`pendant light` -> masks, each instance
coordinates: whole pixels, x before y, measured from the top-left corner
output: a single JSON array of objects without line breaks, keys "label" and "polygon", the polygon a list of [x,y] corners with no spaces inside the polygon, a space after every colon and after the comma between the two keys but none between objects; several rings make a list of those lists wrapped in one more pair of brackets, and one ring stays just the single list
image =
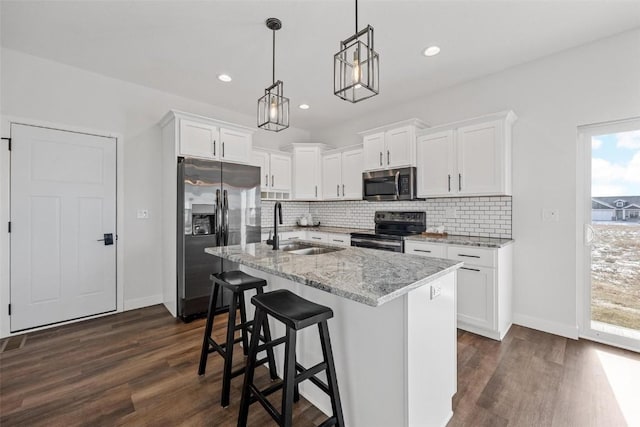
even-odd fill
[{"label": "pendant light", "polygon": [[355,34],[340,43],[340,51],[334,55],[334,94],[342,99],[355,103],[379,94],[379,56],[374,50],[374,29],[369,25],[358,32],[358,2],[355,0]]},{"label": "pendant light", "polygon": [[265,95],[258,100],[258,112],[257,121],[258,127],[270,131],[278,132],[289,127],[289,99],[283,96],[283,82],[279,80],[275,81],[275,32],[281,28],[282,24],[280,20],[276,18],[268,18],[265,25],[272,31],[273,35],[272,72],[272,85],[265,89]]}]

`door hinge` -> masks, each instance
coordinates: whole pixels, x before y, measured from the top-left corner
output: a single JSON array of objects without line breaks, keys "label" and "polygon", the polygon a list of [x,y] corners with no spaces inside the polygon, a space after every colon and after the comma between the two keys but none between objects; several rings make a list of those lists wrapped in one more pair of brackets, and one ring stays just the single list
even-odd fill
[{"label": "door hinge", "polygon": [[11,304],[8,304],[8,315],[10,316],[12,314],[11,311]]},{"label": "door hinge", "polygon": [[12,144],[12,142],[11,138],[4,137],[0,139],[8,141],[8,150],[11,151],[12,147],[11,142]]},{"label": "door hinge", "polygon": [[8,233],[11,233],[11,223],[9,220],[8,225]]}]

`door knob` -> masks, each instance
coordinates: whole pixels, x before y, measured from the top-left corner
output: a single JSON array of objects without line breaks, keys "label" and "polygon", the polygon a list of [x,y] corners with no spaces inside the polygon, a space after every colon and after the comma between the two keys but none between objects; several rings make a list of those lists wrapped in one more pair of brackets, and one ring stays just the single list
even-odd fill
[{"label": "door knob", "polygon": [[107,233],[109,234],[104,234],[104,238],[103,239],[99,239],[96,241],[104,241],[104,244],[105,246],[114,244],[113,238],[113,234],[111,233]]}]

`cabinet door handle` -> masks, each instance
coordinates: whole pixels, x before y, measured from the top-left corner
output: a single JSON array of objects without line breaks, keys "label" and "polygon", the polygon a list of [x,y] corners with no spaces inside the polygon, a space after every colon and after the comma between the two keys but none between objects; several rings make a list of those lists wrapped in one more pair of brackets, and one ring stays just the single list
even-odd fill
[{"label": "cabinet door handle", "polygon": [[344,240],[337,239],[333,239],[334,242],[339,242],[344,243]]},{"label": "cabinet door handle", "polygon": [[459,183],[459,191],[461,191],[461,173],[459,173],[459,181],[458,179]]},{"label": "cabinet door handle", "polygon": [[383,163],[382,162],[382,158],[383,154],[381,151],[379,154],[379,162],[381,167]]},{"label": "cabinet door handle", "polygon": [[321,240],[321,237],[316,237],[312,236],[312,239],[317,240]]},{"label": "cabinet door handle", "polygon": [[213,156],[216,156],[216,142],[214,139],[213,144]]},{"label": "cabinet door handle", "polygon": [[451,176],[452,175],[448,174],[448,192],[451,192]]},{"label": "cabinet door handle", "polygon": [[222,142],[222,157],[225,157],[225,144],[226,143]]},{"label": "cabinet door handle", "polygon": [[271,185],[273,188],[274,184],[274,175],[272,175],[271,181]]},{"label": "cabinet door handle", "polygon": [[480,256],[474,255],[459,254],[457,255],[463,257],[476,258],[480,258]]},{"label": "cabinet door handle", "polygon": [[342,195],[344,198],[345,194],[345,186],[343,183],[342,188]]},{"label": "cabinet door handle", "polygon": [[341,196],[340,195],[340,186],[341,185],[337,184],[337,197]]},{"label": "cabinet door handle", "polygon": [[267,187],[269,183],[269,181],[268,174],[265,174],[265,179]]},{"label": "cabinet door handle", "polygon": [[387,150],[387,165],[391,164],[390,163],[390,152],[391,151]]},{"label": "cabinet door handle", "polygon": [[416,252],[420,252],[429,253],[433,252],[431,250],[415,249],[413,250]]},{"label": "cabinet door handle", "polygon": [[318,189],[316,184],[315,189],[315,197],[319,196],[318,195]]},{"label": "cabinet door handle", "polygon": [[459,267],[462,269],[471,271],[480,272],[480,270],[479,269],[471,268],[463,267]]}]

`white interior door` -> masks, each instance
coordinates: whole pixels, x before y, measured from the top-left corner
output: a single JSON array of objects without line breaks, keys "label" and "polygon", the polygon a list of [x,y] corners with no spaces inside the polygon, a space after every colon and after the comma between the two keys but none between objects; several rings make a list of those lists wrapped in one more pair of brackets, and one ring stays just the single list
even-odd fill
[{"label": "white interior door", "polygon": [[[25,125],[12,124],[11,179],[10,287],[11,295],[11,332],[17,331],[116,310],[116,139]],[[113,243],[104,242],[105,234],[113,235]]]}]

